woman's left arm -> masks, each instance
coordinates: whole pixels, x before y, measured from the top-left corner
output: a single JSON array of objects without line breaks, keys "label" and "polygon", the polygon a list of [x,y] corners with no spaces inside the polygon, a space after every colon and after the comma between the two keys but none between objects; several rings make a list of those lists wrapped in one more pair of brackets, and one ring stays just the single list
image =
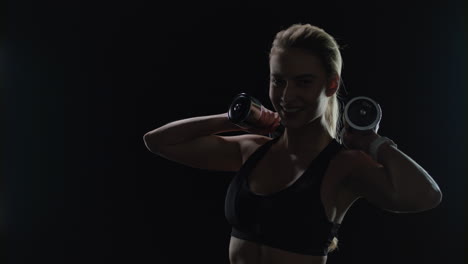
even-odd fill
[{"label": "woman's left arm", "polygon": [[365,135],[345,133],[343,140],[347,146],[350,145],[358,151],[351,151],[348,155],[354,165],[349,178],[347,184],[357,195],[365,198],[375,205],[394,212],[416,212],[428,210],[434,208],[441,202],[442,196],[441,190],[429,173],[410,157],[397,148],[388,143],[381,144],[377,151],[376,160],[372,159],[369,152],[369,147],[374,140],[381,137],[373,131]]}]

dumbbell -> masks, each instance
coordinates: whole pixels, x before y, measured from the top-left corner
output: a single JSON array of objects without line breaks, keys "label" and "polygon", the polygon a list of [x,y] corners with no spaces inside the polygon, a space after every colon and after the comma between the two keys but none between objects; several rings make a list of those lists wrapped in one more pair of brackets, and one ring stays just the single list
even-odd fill
[{"label": "dumbbell", "polygon": [[228,113],[228,117],[230,121],[242,128],[247,129],[253,127],[256,121],[260,118],[262,106],[261,102],[255,98],[245,93],[240,93],[234,98],[229,108]]},{"label": "dumbbell", "polygon": [[[228,113],[228,117],[230,121],[242,128],[246,129],[250,128],[255,127],[255,124],[260,117],[263,106],[259,100],[245,93],[241,93],[235,96],[229,108]],[[273,138],[279,135],[284,131],[284,127],[281,125],[279,125],[274,132],[269,134],[269,137]]]},{"label": "dumbbell", "polygon": [[382,110],[379,104],[374,100],[368,97],[364,96],[360,96],[352,98],[346,105],[344,112],[344,118],[349,126],[349,130],[352,131],[356,130],[364,132],[367,131],[372,130],[377,133],[382,116]]},{"label": "dumbbell", "polygon": [[[349,126],[349,130],[365,131],[372,130],[377,133],[382,116],[382,111],[380,105],[374,100],[365,96],[359,96],[353,98],[346,104],[344,112],[344,118]],[[228,117],[230,121],[243,128],[247,129],[254,126],[256,121],[260,118],[262,106],[261,102],[257,99],[245,93],[239,93],[233,100],[228,111]],[[276,131],[269,136],[273,137],[284,131],[284,128],[281,124]]]}]

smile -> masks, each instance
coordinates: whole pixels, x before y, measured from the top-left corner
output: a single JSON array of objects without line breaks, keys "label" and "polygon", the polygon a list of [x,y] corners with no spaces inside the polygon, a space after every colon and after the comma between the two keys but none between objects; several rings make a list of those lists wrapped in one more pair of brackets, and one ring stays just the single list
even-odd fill
[{"label": "smile", "polygon": [[282,110],[287,113],[294,113],[298,112],[302,110],[302,108],[286,108],[282,107]]}]

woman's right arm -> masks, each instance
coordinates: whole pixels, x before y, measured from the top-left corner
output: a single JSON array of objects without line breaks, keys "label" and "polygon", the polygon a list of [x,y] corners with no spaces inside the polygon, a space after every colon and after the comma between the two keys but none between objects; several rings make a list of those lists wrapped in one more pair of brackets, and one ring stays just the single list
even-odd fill
[{"label": "woman's right arm", "polygon": [[245,158],[243,154],[245,149],[255,143],[260,144],[268,139],[268,137],[253,134],[249,134],[234,136],[220,136],[215,134],[232,131],[239,131],[243,130],[228,119],[227,113],[190,118],[172,122],[151,131],[144,135],[144,142],[147,148],[152,152],[165,158],[191,167],[210,170],[225,171],[237,171],[242,165]]}]

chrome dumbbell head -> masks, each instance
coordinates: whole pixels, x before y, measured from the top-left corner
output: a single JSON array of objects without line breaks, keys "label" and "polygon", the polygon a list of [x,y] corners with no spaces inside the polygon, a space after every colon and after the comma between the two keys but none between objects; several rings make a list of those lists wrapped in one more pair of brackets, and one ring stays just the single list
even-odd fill
[{"label": "chrome dumbbell head", "polygon": [[230,121],[239,126],[243,128],[249,128],[254,126],[255,122],[260,118],[262,105],[257,99],[244,93],[241,93],[236,96],[232,102],[229,108],[228,113],[228,117]]},{"label": "chrome dumbbell head", "polygon": [[382,111],[380,105],[374,100],[368,97],[363,96],[359,96],[352,99],[346,104],[344,114],[345,121],[348,123],[351,128],[357,130],[361,131],[372,130],[377,133],[380,121],[382,117]]}]

